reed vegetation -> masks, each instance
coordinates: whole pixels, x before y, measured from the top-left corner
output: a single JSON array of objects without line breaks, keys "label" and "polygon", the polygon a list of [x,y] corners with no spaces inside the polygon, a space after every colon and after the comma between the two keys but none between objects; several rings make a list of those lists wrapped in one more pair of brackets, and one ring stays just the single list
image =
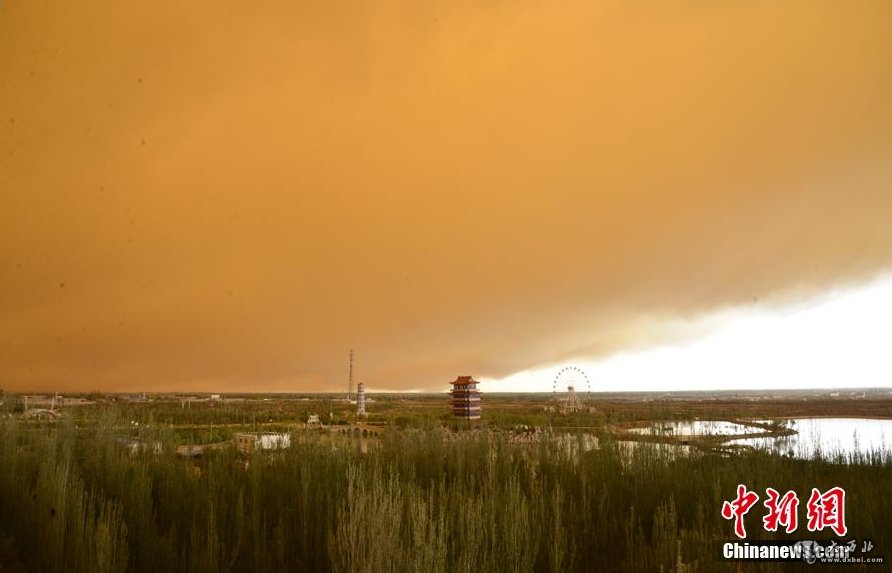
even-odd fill
[{"label": "reed vegetation", "polygon": [[[450,432],[436,428],[388,432],[363,454],[351,438],[306,433],[294,437],[290,448],[279,453],[242,455],[232,448],[208,453],[199,463],[174,456],[175,436],[171,429],[140,429],[141,439],[163,446],[130,452],[114,438],[121,420],[109,415],[88,428],[77,428],[71,420],[34,428],[9,418],[0,422],[0,538],[11,539],[19,558],[33,571],[157,571],[462,572],[587,571],[606,572],[737,571],[737,564],[719,561],[720,543],[732,537],[731,524],[720,516],[721,502],[732,497],[739,482],[758,492],[768,488],[797,491],[805,499],[812,488],[844,487],[848,493],[846,515],[851,539],[869,539],[892,559],[892,457],[884,454],[853,460],[799,460],[759,453],[720,456],[638,444],[631,448],[605,441],[593,449],[589,438],[548,435],[534,443],[516,443],[506,432]],[[766,538],[757,509],[747,517],[751,537]],[[751,571],[791,571],[789,564],[747,565]]]}]

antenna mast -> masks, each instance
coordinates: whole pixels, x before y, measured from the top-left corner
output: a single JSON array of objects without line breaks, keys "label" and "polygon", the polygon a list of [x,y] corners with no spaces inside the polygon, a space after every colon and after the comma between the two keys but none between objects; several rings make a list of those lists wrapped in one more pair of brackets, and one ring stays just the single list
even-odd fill
[{"label": "antenna mast", "polygon": [[354,360],[354,352],[351,348],[349,356],[349,366],[348,389],[347,398],[349,402],[352,396],[353,386],[353,382]]}]

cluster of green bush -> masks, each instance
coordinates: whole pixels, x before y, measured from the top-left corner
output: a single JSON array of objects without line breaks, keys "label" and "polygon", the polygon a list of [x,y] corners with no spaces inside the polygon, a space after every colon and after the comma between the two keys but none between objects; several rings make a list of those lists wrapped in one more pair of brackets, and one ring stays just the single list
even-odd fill
[{"label": "cluster of green bush", "polygon": [[[309,413],[329,412],[333,407],[333,400],[320,400],[313,403],[275,398],[267,400],[238,400],[198,401],[192,402],[167,399],[154,401],[149,403],[122,403],[113,405],[113,409],[126,419],[136,421],[142,424],[157,422],[179,425],[265,424],[276,423],[305,422]],[[85,410],[84,415],[93,417],[93,414]]]},{"label": "cluster of green bush", "polygon": [[[732,538],[732,524],[720,517],[721,502],[732,498],[739,482],[758,492],[768,487],[806,495],[813,488],[844,487],[848,493],[846,515],[850,538],[871,540],[879,553],[892,558],[892,460],[885,454],[842,463],[838,460],[797,460],[757,453],[723,457],[639,444],[629,449],[607,441],[592,449],[590,439],[548,435],[534,444],[516,444],[508,433],[467,432],[446,436],[438,429],[387,432],[365,455],[348,439],[300,437],[283,453],[242,456],[233,448],[211,453],[198,462],[175,458],[171,431],[141,430],[143,440],[163,443],[161,454],[149,447],[134,454],[121,445],[113,416],[86,428],[62,421],[55,427],[28,427],[11,418],[0,422],[0,538],[11,537],[20,560],[33,571],[296,571],[373,572],[402,571],[446,572],[591,571],[737,571],[738,564],[719,561],[720,542]],[[747,525],[753,537],[763,537],[760,511],[752,511]],[[780,563],[748,566],[753,572],[790,570]],[[802,524],[798,537],[811,537]]]}]

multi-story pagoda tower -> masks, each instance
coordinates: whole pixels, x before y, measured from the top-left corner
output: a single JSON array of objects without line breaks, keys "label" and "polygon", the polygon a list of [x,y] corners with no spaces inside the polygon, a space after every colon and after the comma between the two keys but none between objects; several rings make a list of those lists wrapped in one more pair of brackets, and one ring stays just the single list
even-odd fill
[{"label": "multi-story pagoda tower", "polygon": [[450,383],[453,387],[450,392],[451,396],[451,405],[454,416],[469,420],[476,420],[481,418],[480,392],[477,388],[478,382],[474,380],[471,376],[460,376],[454,381]]},{"label": "multi-story pagoda tower", "polygon": [[357,415],[362,416],[366,416],[366,408],[365,387],[364,383],[360,382],[357,386]]}]

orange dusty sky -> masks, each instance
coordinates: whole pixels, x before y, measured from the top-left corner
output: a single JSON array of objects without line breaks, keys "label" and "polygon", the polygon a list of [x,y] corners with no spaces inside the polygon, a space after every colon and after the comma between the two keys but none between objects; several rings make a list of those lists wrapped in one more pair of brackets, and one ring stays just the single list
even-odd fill
[{"label": "orange dusty sky", "polygon": [[691,335],[674,326],[731,306],[783,304],[836,288],[856,286],[892,269],[892,2],[872,1],[625,2],[427,1],[326,2],[194,0],[176,2],[7,0],[0,4],[0,386],[6,389],[278,391],[343,390],[349,348],[356,348],[358,376],[372,388],[442,388],[458,374],[499,377],[572,358],[594,359]]}]

